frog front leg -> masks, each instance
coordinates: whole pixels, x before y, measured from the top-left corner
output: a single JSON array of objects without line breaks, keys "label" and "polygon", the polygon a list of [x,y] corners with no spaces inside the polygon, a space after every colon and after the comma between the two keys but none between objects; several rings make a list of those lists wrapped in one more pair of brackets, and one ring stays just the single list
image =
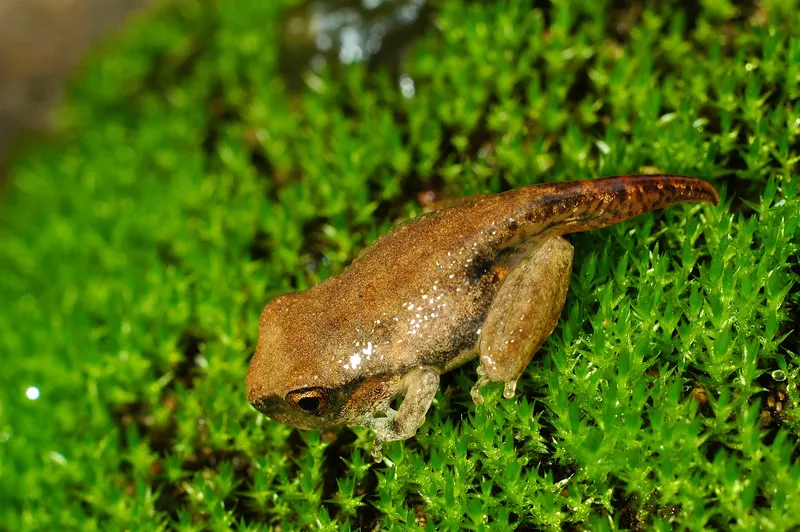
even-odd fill
[{"label": "frog front leg", "polygon": [[376,433],[372,454],[374,459],[379,462],[382,458],[381,450],[383,442],[409,439],[416,434],[418,428],[424,423],[427,412],[435,396],[439,383],[439,373],[433,368],[423,366],[415,369],[406,374],[396,394],[405,396],[398,410],[387,408],[381,412],[385,417],[370,417],[364,422],[365,426],[373,429]]},{"label": "frog front leg", "polygon": [[552,237],[527,251],[507,274],[493,300],[482,330],[479,344],[480,356],[479,377],[471,393],[474,402],[479,405],[484,402],[480,392],[481,387],[491,381],[505,382],[504,397],[511,398],[515,392],[517,380],[540,347],[555,328],[565,301],[572,267],[573,249],[570,243],[561,237]]}]

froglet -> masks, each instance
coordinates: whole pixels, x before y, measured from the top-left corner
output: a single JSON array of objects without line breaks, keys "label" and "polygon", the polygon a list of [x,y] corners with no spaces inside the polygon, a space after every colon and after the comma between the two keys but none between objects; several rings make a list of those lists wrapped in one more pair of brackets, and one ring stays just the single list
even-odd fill
[{"label": "froglet", "polygon": [[[504,397],[513,398],[518,378],[555,327],[565,302],[572,268],[573,248],[563,234],[601,228],[678,202],[720,202],[715,188],[701,179],[669,175],[632,175],[591,180],[528,186],[493,195],[483,195],[451,207],[421,215],[395,227],[364,250],[343,272],[303,292],[281,295],[268,303],[261,314],[257,347],[246,379],[247,398],[254,407],[272,418],[302,429],[322,429],[342,424],[369,427],[376,432],[373,456],[380,461],[382,442],[411,438],[423,423],[437,391],[439,376],[479,356],[478,378],[470,394],[477,405],[482,404],[481,387],[492,381],[504,382]],[[404,397],[396,411],[391,404],[398,395]]]}]

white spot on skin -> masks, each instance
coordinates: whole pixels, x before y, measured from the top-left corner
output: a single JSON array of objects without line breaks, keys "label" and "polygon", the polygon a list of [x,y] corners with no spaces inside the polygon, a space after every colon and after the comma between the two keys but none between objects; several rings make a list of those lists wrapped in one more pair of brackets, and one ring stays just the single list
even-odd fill
[{"label": "white spot on skin", "polygon": [[373,352],[373,344],[370,342],[368,342],[367,347],[362,350],[362,352],[368,359],[372,356]]},{"label": "white spot on skin", "polygon": [[40,392],[38,388],[33,386],[27,388],[26,393],[26,397],[30,400],[37,400],[40,396]]},{"label": "white spot on skin", "polygon": [[350,365],[352,369],[356,369],[360,366],[362,359],[360,354],[357,353],[350,356]]}]

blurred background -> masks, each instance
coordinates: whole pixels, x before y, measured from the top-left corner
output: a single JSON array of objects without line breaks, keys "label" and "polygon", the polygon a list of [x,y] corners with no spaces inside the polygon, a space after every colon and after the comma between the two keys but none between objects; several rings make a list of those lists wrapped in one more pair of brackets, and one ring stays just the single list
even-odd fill
[{"label": "blurred background", "polygon": [[0,170],[12,148],[26,133],[47,131],[52,112],[60,98],[60,89],[87,50],[103,36],[121,24],[132,14],[149,4],[150,0],[0,0]]},{"label": "blurred background", "polygon": [[[54,112],[62,96],[62,88],[88,51],[132,16],[156,4],[153,0],[0,0],[0,180],[10,152],[32,133],[46,133],[52,124]],[[327,63],[349,63],[365,61],[372,65],[380,63],[387,67],[401,83],[404,95],[413,90],[413,84],[399,72],[400,60],[410,44],[427,26],[431,9],[423,0],[323,0],[302,2],[287,10],[282,42],[282,72],[288,84],[295,88],[301,85],[303,73],[310,67],[314,72]]]}]

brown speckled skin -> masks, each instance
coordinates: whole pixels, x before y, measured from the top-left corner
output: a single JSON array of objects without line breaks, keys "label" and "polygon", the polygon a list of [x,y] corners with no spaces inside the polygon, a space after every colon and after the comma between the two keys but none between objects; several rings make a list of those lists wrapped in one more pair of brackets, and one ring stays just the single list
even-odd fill
[{"label": "brown speckled skin", "polygon": [[[267,304],[261,316],[259,340],[246,382],[248,399],[255,407],[274,418],[301,428],[323,428],[339,424],[373,426],[371,416],[375,411],[385,411],[394,395],[412,395],[404,390],[404,377],[416,367],[442,374],[478,355],[480,330],[507,275],[524,254],[559,235],[600,228],[679,202],[719,202],[714,187],[699,179],[666,175],[646,175],[528,186],[496,195],[486,195],[456,206],[426,214],[401,224],[369,246],[348,268],[305,292],[283,295]],[[303,412],[291,399],[311,395],[313,412]],[[554,326],[564,300],[554,309],[546,312]],[[384,440],[408,437],[410,430]],[[571,268],[571,246],[565,264]],[[546,277],[535,282],[547,283]]]}]

